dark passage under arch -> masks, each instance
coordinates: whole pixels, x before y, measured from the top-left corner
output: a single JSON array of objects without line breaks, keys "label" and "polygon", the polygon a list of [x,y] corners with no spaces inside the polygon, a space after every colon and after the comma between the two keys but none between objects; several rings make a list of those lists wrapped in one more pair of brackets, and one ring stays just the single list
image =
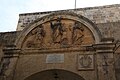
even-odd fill
[{"label": "dark passage under arch", "polygon": [[52,70],[47,70],[40,72],[34,74],[26,78],[25,80],[86,80],[82,78],[82,77],[75,73],[69,71],[57,69],[50,69]]}]

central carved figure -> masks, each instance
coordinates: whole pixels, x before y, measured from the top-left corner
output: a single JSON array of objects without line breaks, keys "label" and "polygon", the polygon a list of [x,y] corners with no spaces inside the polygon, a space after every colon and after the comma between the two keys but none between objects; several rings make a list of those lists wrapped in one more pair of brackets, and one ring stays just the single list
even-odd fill
[{"label": "central carved figure", "polygon": [[54,43],[60,43],[61,42],[61,38],[63,34],[63,26],[61,22],[61,18],[57,18],[56,22],[52,23],[54,22],[50,22],[51,26],[50,24],[52,31],[52,38]]}]

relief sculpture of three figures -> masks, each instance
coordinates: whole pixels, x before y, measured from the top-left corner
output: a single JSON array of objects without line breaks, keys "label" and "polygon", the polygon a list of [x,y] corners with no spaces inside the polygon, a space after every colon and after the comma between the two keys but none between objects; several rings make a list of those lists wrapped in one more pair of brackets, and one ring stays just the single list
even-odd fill
[{"label": "relief sculpture of three figures", "polygon": [[[49,21],[49,22],[51,33],[51,41],[49,41],[50,45],[60,45],[60,47],[65,48],[70,47],[74,45],[81,45],[83,41],[84,35],[84,29],[81,23],[76,21],[72,21],[72,22],[73,23],[69,24],[65,22],[64,21],[61,17],[59,17],[57,18]],[[29,49],[31,47],[33,47],[33,45],[36,45],[37,48],[44,48],[45,46],[44,37],[45,39],[47,34],[46,33],[47,30],[44,29],[44,24],[42,24],[40,25],[35,29],[34,33],[35,37],[34,40],[34,44],[30,44],[32,43],[30,41],[28,44]]]}]

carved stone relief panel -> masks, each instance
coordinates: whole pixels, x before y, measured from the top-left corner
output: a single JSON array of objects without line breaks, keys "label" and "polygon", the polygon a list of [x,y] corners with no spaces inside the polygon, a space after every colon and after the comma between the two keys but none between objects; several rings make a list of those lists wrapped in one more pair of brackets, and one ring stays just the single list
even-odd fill
[{"label": "carved stone relief panel", "polygon": [[78,57],[78,70],[93,70],[94,68],[94,55],[92,54],[79,54]]},{"label": "carved stone relief panel", "polygon": [[43,48],[44,46],[44,40],[46,33],[42,24],[40,25],[30,33],[31,37],[30,35],[28,42],[27,40],[26,45],[28,48],[34,47],[35,48]]},{"label": "carved stone relief panel", "polygon": [[68,19],[63,19],[62,17],[59,17],[51,19],[50,20],[46,22],[35,27],[26,37],[23,44],[23,48],[38,48],[42,49],[55,48],[71,48],[75,47],[78,48],[82,45],[84,45],[93,44],[94,42],[94,38],[91,31],[87,28],[88,27],[84,25],[84,24],[77,21],[72,20]]}]

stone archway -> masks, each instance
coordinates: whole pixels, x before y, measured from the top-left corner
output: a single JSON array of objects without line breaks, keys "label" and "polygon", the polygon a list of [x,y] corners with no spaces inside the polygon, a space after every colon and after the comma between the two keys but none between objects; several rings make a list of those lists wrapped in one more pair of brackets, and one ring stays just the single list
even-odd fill
[{"label": "stone archway", "polygon": [[51,70],[47,70],[40,72],[36,73],[26,78],[25,80],[86,80],[77,74],[69,71],[57,69],[49,69]]},{"label": "stone archway", "polygon": [[[88,70],[93,70],[94,68],[94,50],[93,52],[85,53],[86,48],[84,46],[88,45],[97,44],[100,42],[101,38],[100,32],[99,31],[95,24],[91,22],[91,21],[84,17],[76,14],[72,12],[56,12],[38,19],[32,23],[23,30],[20,35],[17,39],[15,44],[18,51],[18,55],[19,57],[16,62],[17,65],[16,66],[14,80],[39,80],[39,76],[42,76],[44,80],[46,79],[45,75],[52,74],[52,72],[58,71],[57,75],[62,74],[61,77],[69,80],[84,80],[81,76],[85,76],[83,77],[87,79],[87,75],[83,75],[88,73],[89,74],[89,76],[95,76],[95,71],[89,71],[84,74],[84,71],[80,72],[79,70],[83,70],[86,69],[83,64],[79,64],[81,63],[77,60],[80,58],[82,59],[83,58],[83,54],[87,54],[92,61],[90,61],[90,66],[86,66]],[[63,70],[47,70],[49,69],[65,69]],[[48,71],[39,72],[39,71],[44,70],[44,69]],[[54,79],[54,76],[50,75],[49,77],[53,77],[51,78]],[[89,80],[93,80],[93,78],[91,77],[90,78]],[[70,78],[68,77],[65,76],[70,76]],[[44,75],[44,76],[41,75],[45,74]],[[82,55],[77,55],[80,54]],[[67,70],[69,71],[64,71]],[[71,71],[73,72],[68,72]],[[74,72],[76,73],[71,73]],[[89,73],[88,72],[90,72],[90,74]]]},{"label": "stone archway", "polygon": [[[27,48],[25,47],[26,45],[28,49],[30,47],[35,45],[37,44],[30,44],[35,42],[30,40],[36,39],[35,38],[35,34],[36,36],[37,32],[39,33],[37,34],[42,34],[42,36],[40,35],[38,36],[41,36],[43,41],[45,41],[43,42],[39,42],[40,44],[45,42],[45,46],[46,45],[48,49],[48,45],[49,46],[53,43],[61,43],[63,44],[67,41],[70,46],[73,46],[70,44],[73,44],[75,40],[71,40],[72,38],[75,39],[72,34],[74,34],[78,32],[80,33],[78,34],[81,34],[81,32],[76,30],[81,30],[83,34],[87,34],[84,36],[87,38],[85,38],[85,44],[83,45],[93,44],[97,43],[98,44],[101,40],[101,34],[99,30],[95,24],[88,19],[80,15],[78,15],[72,12],[57,12],[53,13],[49,15],[43,17],[36,20],[28,26],[25,28],[24,29],[21,34],[17,39],[15,44],[17,47],[18,48]],[[63,43],[61,42],[63,41],[57,40],[59,38],[59,36],[56,40],[54,39],[50,39],[55,37],[52,36],[57,36],[54,33],[54,32],[56,28],[57,25],[58,30],[62,31],[56,34],[60,34],[64,37],[68,36],[67,37],[68,40],[64,39],[64,42]],[[75,43],[75,45],[79,43],[80,45],[81,43],[81,41],[78,41],[78,43]],[[86,42],[88,42],[88,41],[92,41],[94,42],[90,42],[88,43],[86,44]],[[43,37],[47,37],[45,38],[44,39],[46,40],[43,40]],[[43,33],[38,32],[38,31],[44,32]],[[76,35],[76,36],[80,36],[80,35]],[[55,46],[54,46],[55,48],[57,47]],[[42,45],[37,45],[40,46]],[[80,38],[82,37],[78,37]],[[28,39],[29,37],[29,41]],[[52,27],[53,26],[55,27]],[[48,40],[49,39],[51,40]]]}]

